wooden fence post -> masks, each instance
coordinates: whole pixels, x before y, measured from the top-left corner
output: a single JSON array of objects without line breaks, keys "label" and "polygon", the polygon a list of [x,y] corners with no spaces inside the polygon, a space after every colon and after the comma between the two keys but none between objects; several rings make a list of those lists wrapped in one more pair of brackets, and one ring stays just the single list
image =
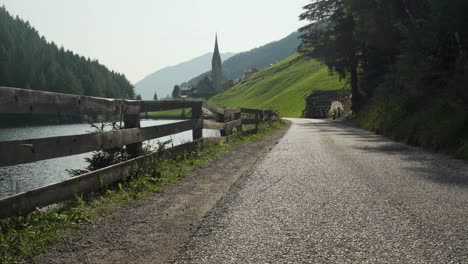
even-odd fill
[{"label": "wooden fence post", "polygon": [[[140,118],[139,114],[127,115],[128,114],[124,115],[124,127],[125,129],[132,128],[139,128],[141,127],[140,122]],[[143,154],[142,146],[142,142],[138,142],[140,143],[129,144],[131,145],[126,145],[126,151],[129,155],[132,158],[140,156]]]},{"label": "wooden fence post", "polygon": [[[226,119],[226,112],[223,113],[225,114],[219,114],[218,117],[219,120],[216,121],[220,122],[225,123]],[[223,137],[227,136],[227,132],[225,128],[224,130],[220,130],[220,136]]]},{"label": "wooden fence post", "polygon": [[259,112],[258,112],[256,113],[255,114],[255,130],[258,131],[258,127],[260,116]]},{"label": "wooden fence post", "polygon": [[240,111],[238,114],[237,112],[234,116],[234,120],[235,120],[239,119],[241,122],[241,123],[238,127],[237,129],[238,135],[242,136],[243,135],[242,122],[242,114]]},{"label": "wooden fence post", "polygon": [[[199,119],[203,118],[202,103],[203,102],[194,102],[192,106],[192,119]],[[196,128],[198,129],[193,129],[192,133],[193,137],[193,140],[197,140],[202,138],[203,136],[203,128]]]}]

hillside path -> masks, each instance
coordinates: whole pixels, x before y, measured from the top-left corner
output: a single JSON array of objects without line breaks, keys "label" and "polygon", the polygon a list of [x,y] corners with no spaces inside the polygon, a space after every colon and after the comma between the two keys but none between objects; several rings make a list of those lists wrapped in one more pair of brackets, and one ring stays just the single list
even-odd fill
[{"label": "hillside path", "polygon": [[292,119],[292,127],[268,155],[259,161],[250,172],[242,177],[236,183],[208,214],[186,246],[173,261],[177,263],[468,263],[468,163],[390,141],[384,138],[362,130],[332,122],[306,119]]}]

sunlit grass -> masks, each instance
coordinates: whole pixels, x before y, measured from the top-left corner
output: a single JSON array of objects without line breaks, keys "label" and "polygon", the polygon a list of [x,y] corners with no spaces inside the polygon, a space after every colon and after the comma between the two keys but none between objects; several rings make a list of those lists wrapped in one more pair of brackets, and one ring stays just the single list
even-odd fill
[{"label": "sunlit grass", "polygon": [[241,107],[261,109],[279,110],[281,115],[285,117],[300,117],[305,107],[305,98],[315,90],[331,90],[343,88],[345,83],[336,76],[330,76],[326,67],[314,60],[301,58],[296,54],[282,61],[263,71],[256,73],[247,80],[242,82],[231,89],[225,92],[215,96],[209,100],[215,103],[227,107]]}]

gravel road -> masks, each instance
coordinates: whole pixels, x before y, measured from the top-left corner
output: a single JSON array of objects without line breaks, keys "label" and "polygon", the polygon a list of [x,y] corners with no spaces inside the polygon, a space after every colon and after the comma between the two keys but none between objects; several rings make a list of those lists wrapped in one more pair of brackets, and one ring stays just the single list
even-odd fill
[{"label": "gravel road", "polygon": [[169,186],[162,191],[154,194],[144,199],[136,201],[125,206],[105,217],[90,223],[82,229],[79,233],[65,239],[62,243],[48,248],[46,252],[32,259],[24,260],[23,263],[55,263],[59,264],[72,263],[130,263],[147,264],[167,263],[181,251],[195,233],[206,215],[242,175],[248,174],[258,160],[262,159],[278,142],[290,126],[286,126],[273,134],[257,141],[242,145],[211,163],[189,174],[179,182]]},{"label": "gravel road", "polygon": [[468,263],[468,163],[390,141],[382,137],[352,127],[325,121],[305,119],[291,119],[294,124],[271,152],[257,163],[252,170],[238,181],[205,217],[197,231],[173,262],[178,263]]}]

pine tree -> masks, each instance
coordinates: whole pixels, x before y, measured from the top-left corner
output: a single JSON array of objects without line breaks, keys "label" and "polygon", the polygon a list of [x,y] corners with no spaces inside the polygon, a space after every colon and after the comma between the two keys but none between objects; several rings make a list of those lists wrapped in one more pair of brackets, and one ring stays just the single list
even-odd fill
[{"label": "pine tree", "polygon": [[172,93],[172,98],[174,98],[175,99],[180,97],[180,89],[178,85],[175,85]]}]

